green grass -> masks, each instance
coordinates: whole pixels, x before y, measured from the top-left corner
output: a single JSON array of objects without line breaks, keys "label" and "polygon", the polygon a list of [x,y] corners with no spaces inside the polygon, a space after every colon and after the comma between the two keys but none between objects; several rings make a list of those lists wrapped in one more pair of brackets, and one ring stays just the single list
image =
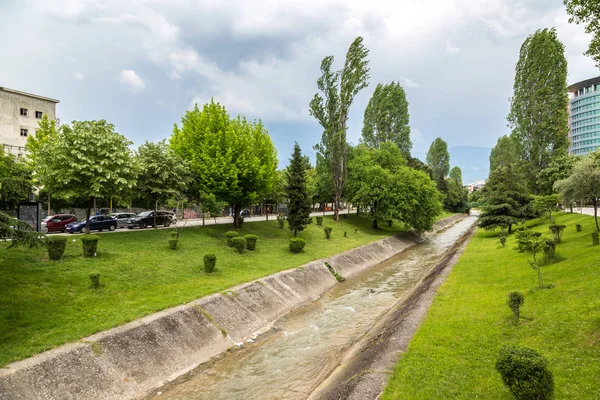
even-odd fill
[{"label": "green grass", "polygon": [[[8,243],[0,243],[0,365],[30,356],[64,343],[74,341],[160,310],[187,302],[217,292],[222,292],[235,285],[288,269],[389,236],[402,230],[401,224],[395,223],[390,229],[383,223],[378,231],[370,228],[371,222],[352,214],[336,223],[326,216],[323,225],[333,227],[332,240],[326,240],[323,228],[314,223],[298,235],[308,241],[303,253],[293,254],[288,251],[288,241],[293,236],[288,228],[280,229],[276,221],[245,223],[241,235],[251,233],[258,235],[256,251],[239,254],[232,248],[227,247],[224,235],[230,226],[187,228],[183,230],[177,250],[170,250],[168,242],[170,230],[149,230],[112,234],[100,234],[97,257],[92,259],[82,259],[81,235],[69,235],[64,260],[57,262],[49,261],[45,249],[7,249]],[[209,275],[203,273],[203,255],[211,252],[217,255],[216,271]],[[100,289],[92,289],[89,273],[93,271],[101,272]],[[342,237],[346,230],[348,237]]]},{"label": "green grass", "polygon": [[438,216],[438,220],[453,216],[461,213],[452,212],[444,210],[441,215]]},{"label": "green grass", "polygon": [[[600,281],[600,246],[592,246],[591,236],[594,226],[593,217],[574,214],[557,214],[555,223],[567,225],[562,241],[556,248],[560,261],[548,264],[542,268],[545,285],[556,285],[551,289],[537,289],[537,273],[528,264],[529,255],[517,253],[514,234],[509,237],[505,249],[500,246],[496,233],[480,231],[471,242],[445,283],[440,288],[425,320],[397,365],[382,399],[513,399],[494,367],[497,353],[504,344],[514,344],[533,348],[545,356],[554,375],[556,398],[585,399],[600,398]],[[507,294],[516,290],[526,294],[521,313],[522,319],[518,327],[513,323],[511,311],[506,304]],[[535,221],[531,228],[551,238],[547,222]],[[583,225],[583,231],[578,233],[575,226],[578,222]]]}]

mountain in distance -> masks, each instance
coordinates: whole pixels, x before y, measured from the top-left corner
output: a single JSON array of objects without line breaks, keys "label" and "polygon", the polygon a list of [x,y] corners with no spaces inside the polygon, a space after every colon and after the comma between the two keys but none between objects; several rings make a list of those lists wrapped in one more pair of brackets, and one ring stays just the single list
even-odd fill
[{"label": "mountain in distance", "polygon": [[466,184],[481,180],[486,180],[489,174],[489,157],[492,149],[487,147],[465,146],[457,146],[453,147],[449,147],[451,169],[454,165],[460,167],[462,171],[463,183]]},{"label": "mountain in distance", "polygon": [[[451,168],[457,166],[461,168],[463,179],[463,184],[468,184],[480,180],[486,180],[489,174],[489,156],[492,148],[471,146],[455,146],[453,147],[449,147],[450,159],[450,164]],[[414,151],[413,156],[418,158],[425,162],[426,158],[426,153]]]}]

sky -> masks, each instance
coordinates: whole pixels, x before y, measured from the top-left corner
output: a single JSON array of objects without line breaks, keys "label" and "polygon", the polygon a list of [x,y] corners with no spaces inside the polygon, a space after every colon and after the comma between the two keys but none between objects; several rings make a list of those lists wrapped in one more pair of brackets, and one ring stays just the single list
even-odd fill
[{"label": "sky", "polygon": [[348,140],[356,145],[360,137],[364,108],[378,83],[400,82],[408,94],[413,154],[423,159],[433,139],[441,137],[451,146],[479,146],[492,148],[500,136],[509,133],[506,121],[517,59],[522,42],[539,28],[556,27],[560,40],[564,43],[569,64],[569,84],[599,75],[592,60],[583,55],[591,39],[582,26],[569,24],[562,0],[305,0],[299,1],[277,0],[260,1],[240,0],[0,0],[0,86],[60,99],[56,112],[62,123],[78,120],[105,119],[136,145],[168,138],[186,110],[214,99],[222,103],[231,114],[264,121],[278,152],[281,167],[287,165],[295,140],[314,161],[313,145],[320,141],[322,129],[308,111],[308,104],[316,92],[321,59],[333,54],[336,68],[342,67],[348,46],[360,35],[369,51],[370,85],[358,94],[350,112]]}]

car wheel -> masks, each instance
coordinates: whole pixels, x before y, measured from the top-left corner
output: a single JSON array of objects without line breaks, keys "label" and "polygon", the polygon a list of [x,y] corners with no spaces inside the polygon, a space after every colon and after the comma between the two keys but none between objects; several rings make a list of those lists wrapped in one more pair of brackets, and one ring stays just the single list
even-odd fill
[{"label": "car wheel", "polygon": [[88,229],[85,227],[84,226],[81,230],[81,232],[85,234],[86,233],[88,232]]},{"label": "car wheel", "polygon": [[165,221],[163,225],[165,226],[163,227],[169,227],[171,223],[170,219],[169,221],[168,219],[167,221]]},{"label": "car wheel", "polygon": [[102,229],[97,230],[100,232],[101,232],[104,230]]},{"label": "car wheel", "polygon": [[143,229],[145,229],[147,227],[147,223],[145,222],[141,222],[140,224],[140,228]]},{"label": "car wheel", "polygon": [[113,225],[112,224],[109,228],[109,231],[114,231],[115,230],[115,226]]},{"label": "car wheel", "polygon": [[66,231],[67,230],[63,229],[62,228],[61,233],[66,233]]},{"label": "car wheel", "polygon": [[129,226],[126,228],[130,229],[133,229],[133,226]]}]

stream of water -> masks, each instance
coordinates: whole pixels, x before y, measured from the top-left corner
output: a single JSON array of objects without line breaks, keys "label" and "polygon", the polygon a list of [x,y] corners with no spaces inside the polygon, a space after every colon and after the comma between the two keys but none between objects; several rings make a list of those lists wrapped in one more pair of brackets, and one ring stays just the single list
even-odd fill
[{"label": "stream of water", "polygon": [[377,321],[388,310],[417,283],[443,253],[457,241],[475,222],[475,217],[471,216],[383,263],[367,270],[333,288],[316,301],[292,312],[277,321],[274,329],[238,350],[228,354],[217,361],[202,365],[192,372],[159,390],[149,398],[194,400],[207,399],[245,399],[306,399],[315,387],[335,369],[346,351],[364,335]]}]

